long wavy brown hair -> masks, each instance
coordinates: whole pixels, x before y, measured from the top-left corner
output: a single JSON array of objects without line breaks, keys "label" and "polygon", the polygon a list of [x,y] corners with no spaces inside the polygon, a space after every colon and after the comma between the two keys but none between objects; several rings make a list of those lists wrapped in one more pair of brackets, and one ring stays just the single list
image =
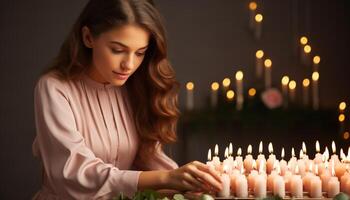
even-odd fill
[{"label": "long wavy brown hair", "polygon": [[144,161],[149,158],[155,151],[157,143],[164,144],[176,141],[176,128],[179,115],[178,105],[177,101],[179,85],[175,78],[175,74],[167,58],[167,47],[164,27],[159,13],[151,0],[90,0],[85,7],[73,27],[70,33],[62,45],[58,54],[46,72],[53,71],[57,71],[61,78],[69,80],[74,79],[87,70],[92,58],[92,54],[91,49],[85,47],[83,43],[81,30],[85,25],[89,28],[94,38],[97,37],[102,33],[116,27],[131,23],[138,24],[150,32],[151,36],[148,49],[141,65],[126,83],[129,95],[134,117],[136,128],[141,140],[141,146],[139,149],[139,159]]}]

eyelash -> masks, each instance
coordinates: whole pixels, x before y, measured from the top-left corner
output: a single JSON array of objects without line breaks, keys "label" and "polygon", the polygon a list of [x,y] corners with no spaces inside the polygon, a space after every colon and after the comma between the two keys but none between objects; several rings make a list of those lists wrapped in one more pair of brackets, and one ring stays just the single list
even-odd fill
[{"label": "eyelash", "polygon": [[[115,54],[119,54],[123,52],[123,50],[119,50],[111,49],[112,53]],[[145,52],[141,53],[137,53],[135,54],[139,57],[141,57],[145,55]]]}]

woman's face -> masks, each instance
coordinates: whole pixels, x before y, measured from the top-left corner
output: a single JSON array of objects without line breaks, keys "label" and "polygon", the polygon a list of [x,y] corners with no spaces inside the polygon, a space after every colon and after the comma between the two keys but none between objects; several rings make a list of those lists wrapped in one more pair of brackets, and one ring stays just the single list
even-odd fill
[{"label": "woman's face", "polygon": [[90,67],[89,65],[88,75],[93,79],[101,83],[110,83],[117,86],[123,85],[130,76],[135,72],[142,62],[149,43],[150,35],[148,31],[138,25],[128,24],[110,30],[101,34],[97,37],[93,38],[88,28],[84,26],[82,30],[83,39],[85,46],[92,49],[92,62]]}]

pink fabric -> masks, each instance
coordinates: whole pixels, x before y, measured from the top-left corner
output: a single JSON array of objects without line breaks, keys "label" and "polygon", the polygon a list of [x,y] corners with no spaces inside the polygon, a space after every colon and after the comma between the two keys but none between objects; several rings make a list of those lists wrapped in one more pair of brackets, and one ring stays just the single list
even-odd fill
[{"label": "pink fabric", "polygon": [[139,141],[132,116],[125,87],[117,87],[110,84],[101,84],[84,75],[79,80],[71,81],[62,81],[52,72],[41,77],[36,86],[34,95],[35,109],[35,118],[37,134],[33,144],[33,154],[41,159],[43,167],[43,187],[32,199],[109,199],[117,195],[121,192],[130,197],[136,192],[140,170],[173,169],[178,167],[176,163],[159,150],[152,160],[147,163],[142,163],[142,168],[134,169],[135,159],[139,145]]}]

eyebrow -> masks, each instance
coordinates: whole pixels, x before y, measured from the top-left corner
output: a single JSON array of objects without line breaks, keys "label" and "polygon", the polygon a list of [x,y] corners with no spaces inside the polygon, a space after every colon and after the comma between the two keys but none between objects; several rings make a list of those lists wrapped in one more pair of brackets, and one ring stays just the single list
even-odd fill
[{"label": "eyebrow", "polygon": [[[125,48],[130,48],[128,46],[120,42],[116,41],[111,41],[111,43],[116,44],[117,44],[124,47]],[[147,46],[139,48],[138,50],[145,49],[149,46],[147,44]]]}]

